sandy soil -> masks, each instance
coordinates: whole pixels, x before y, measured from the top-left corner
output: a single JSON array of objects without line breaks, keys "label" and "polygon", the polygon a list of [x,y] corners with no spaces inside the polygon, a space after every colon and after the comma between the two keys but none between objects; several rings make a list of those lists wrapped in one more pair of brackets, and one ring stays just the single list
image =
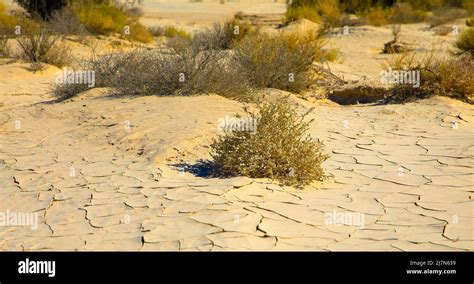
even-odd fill
[{"label": "sandy soil", "polygon": [[[23,63],[0,64],[0,211],[39,213],[39,228],[0,226],[0,250],[324,250],[405,251],[474,250],[473,174],[474,160],[474,109],[472,105],[445,98],[437,98],[401,105],[365,105],[343,106],[324,100],[312,102],[291,96],[302,111],[314,106],[311,135],[323,140],[330,158],[323,165],[329,179],[302,189],[281,186],[269,180],[240,177],[222,179],[201,177],[195,172],[198,161],[209,157],[207,144],[218,134],[217,120],[241,111],[242,104],[219,96],[118,98],[109,96],[105,89],[94,89],[66,102],[53,103],[49,89],[58,68],[50,67],[43,72],[31,73]],[[357,27],[346,37],[335,35],[329,40],[342,51],[343,61],[332,65],[334,71],[358,81],[365,75],[375,82],[381,69],[380,62],[384,57],[375,50],[390,38],[389,28]],[[438,37],[423,29],[422,25],[404,26],[405,36],[425,48],[429,42],[452,43],[453,37]],[[364,226],[326,223],[326,214],[331,212],[364,214]],[[261,92],[278,96],[281,91],[268,89]]]}]

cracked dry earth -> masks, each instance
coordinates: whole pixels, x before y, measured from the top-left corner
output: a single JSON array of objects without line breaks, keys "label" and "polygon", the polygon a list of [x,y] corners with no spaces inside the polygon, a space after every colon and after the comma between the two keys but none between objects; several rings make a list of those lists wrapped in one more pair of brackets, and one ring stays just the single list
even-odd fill
[{"label": "cracked dry earth", "polygon": [[[235,250],[312,250],[417,251],[473,250],[473,171],[474,111],[471,105],[444,98],[439,98],[401,105],[367,106],[340,106],[327,103],[316,105],[295,99],[302,110],[315,105],[311,134],[323,140],[330,157],[323,165],[329,179],[302,189],[281,186],[268,180],[239,177],[224,179],[198,177],[189,172],[180,172],[174,165],[180,163],[192,164],[203,158],[208,158],[206,146],[217,133],[217,119],[241,111],[241,104],[218,96],[115,98],[107,97],[102,90],[96,89],[71,101],[60,103],[45,103],[49,98],[45,86],[36,86],[37,93],[10,85],[2,91],[3,104],[0,108],[0,211],[23,212],[38,212],[39,224],[35,231],[28,227],[0,227],[0,249],[9,251],[24,250],[198,250],[202,251]],[[325,225],[327,212],[351,212],[364,214],[365,226]],[[43,75],[34,75],[35,80],[44,81]]]}]

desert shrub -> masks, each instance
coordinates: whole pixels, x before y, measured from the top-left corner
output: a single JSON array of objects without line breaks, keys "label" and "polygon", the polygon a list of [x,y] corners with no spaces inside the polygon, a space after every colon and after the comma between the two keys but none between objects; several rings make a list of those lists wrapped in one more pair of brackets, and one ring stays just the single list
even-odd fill
[{"label": "desert shrub", "polygon": [[470,27],[474,26],[474,17],[472,17],[466,20],[466,25]]},{"label": "desert shrub", "polygon": [[248,119],[253,120],[256,126],[256,131],[240,131],[226,132],[215,140],[211,146],[211,154],[216,175],[230,176],[241,175],[256,178],[269,178],[278,180],[284,184],[302,186],[306,185],[316,180],[322,180],[324,175],[321,165],[328,157],[322,152],[323,144],[315,141],[307,134],[311,121],[305,121],[307,114],[300,115],[296,109],[292,107],[287,99],[283,98],[273,103],[263,102],[258,105],[258,113],[247,110]]},{"label": "desert shrub", "polygon": [[300,6],[289,6],[286,12],[285,17],[288,22],[296,21],[302,19],[307,19],[314,22],[320,22],[321,19],[316,8],[313,6],[307,5],[304,5]]},{"label": "desert shrub", "polygon": [[81,35],[86,33],[87,31],[85,27],[79,20],[75,13],[71,9],[67,8],[62,8],[64,9],[54,11],[51,16],[47,24],[47,29],[48,27],[49,32],[56,34],[71,35]]},{"label": "desert shrub", "polygon": [[370,25],[377,26],[387,25],[389,23],[388,18],[387,12],[382,8],[380,6],[372,8],[371,8],[361,15],[368,20],[367,21]]},{"label": "desert shrub", "polygon": [[[152,50],[140,49],[127,53],[116,53],[103,56],[82,64],[82,70],[94,70],[96,78],[96,87],[105,87],[112,88],[118,93],[124,95],[156,95],[160,96],[181,95],[185,96],[206,93],[213,93],[234,98],[243,98],[248,92],[246,81],[238,79],[242,76],[227,64],[227,53],[215,50],[205,50],[189,41],[177,38],[170,42],[168,47],[154,49]],[[66,85],[58,87],[54,92],[60,99],[67,99],[85,90],[86,86],[79,87]],[[241,80],[237,85],[236,80]]]},{"label": "desert shrub", "polygon": [[387,100],[389,102],[406,102],[426,98],[437,95],[446,96],[473,103],[474,95],[474,76],[471,71],[474,67],[474,61],[470,55],[465,55],[457,57],[441,58],[436,58],[433,52],[424,56],[414,53],[409,54],[402,54],[395,57],[388,64],[393,70],[420,71],[420,85],[417,87],[410,83],[398,83],[394,85]]},{"label": "desert shrub", "polygon": [[339,4],[337,0],[320,0],[322,1],[318,2],[317,8],[325,23],[326,23],[331,27],[333,27],[340,26],[342,20],[343,14],[339,7]]},{"label": "desert shrub", "polygon": [[339,58],[340,54],[339,50],[336,48],[331,48],[327,49],[323,49],[321,50],[322,54],[322,58],[319,60],[323,61],[327,61],[331,62],[335,61]]},{"label": "desert shrub", "polygon": [[85,25],[89,31],[96,34],[122,33],[124,28],[127,24],[127,15],[116,7],[108,3],[104,3],[98,4],[91,1],[87,1],[73,6],[74,11],[81,23]]},{"label": "desert shrub", "polygon": [[70,51],[67,45],[62,45],[59,43],[60,37],[48,34],[42,31],[38,33],[32,33],[18,38],[17,41],[19,48],[19,57],[30,62],[33,70],[43,69],[42,63],[46,63],[61,67],[71,64],[72,58],[70,55]]},{"label": "desert shrub", "polygon": [[224,22],[223,24],[215,23],[212,28],[209,28],[203,31],[199,32],[194,35],[193,39],[195,43],[203,46],[207,46],[207,48],[224,49],[229,49],[242,40],[246,36],[255,31],[252,26],[249,22],[239,21],[234,19]]},{"label": "desert shrub", "polygon": [[470,55],[474,55],[474,28],[470,27],[463,31],[456,42],[456,47],[465,52],[468,52],[472,54]]},{"label": "desert shrub", "polygon": [[322,21],[328,25],[328,26],[333,27],[341,25],[343,18],[343,14],[340,8],[338,0],[316,0],[312,1],[293,1],[291,5],[287,8],[286,17],[287,21],[293,21],[305,18],[306,19],[316,22],[320,22]]},{"label": "desert shrub", "polygon": [[412,23],[421,22],[425,20],[427,16],[427,13],[420,10],[416,10],[412,8],[412,6],[408,3],[399,2],[394,5],[392,9],[391,13],[389,17],[390,22],[403,24],[404,23]]},{"label": "desert shrub", "polygon": [[0,58],[5,57],[10,57],[11,53],[11,50],[9,45],[8,44],[8,39],[6,36],[0,35]]},{"label": "desert shrub", "polygon": [[141,42],[150,42],[153,38],[146,28],[138,22],[138,18],[133,16],[125,11],[120,9],[109,1],[81,1],[77,3],[75,3],[70,7],[79,20],[86,28],[90,32],[94,34],[103,34],[107,35],[113,33],[124,34],[127,26],[129,27],[130,33],[124,37]]},{"label": "desert shrub", "polygon": [[130,34],[125,36],[126,39],[132,40],[144,43],[148,43],[152,41],[153,37],[149,32],[146,27],[139,23],[137,18],[132,20],[130,20],[128,25],[130,28]]},{"label": "desert shrub", "polygon": [[275,35],[270,35],[261,33],[249,36],[245,38],[236,46],[235,50],[233,66],[237,69],[239,73],[243,74],[252,87],[259,88],[264,88],[268,87],[297,92],[302,91],[314,83],[314,79],[311,68],[313,62],[323,60],[324,53],[320,50],[324,43],[320,33],[308,30],[304,32],[282,33]]},{"label": "desert shrub", "polygon": [[[414,9],[419,10],[428,11],[442,6],[445,4],[451,6],[448,2],[451,0],[405,0],[401,2],[405,2],[411,5]],[[459,3],[459,0],[455,0],[451,2],[458,1]]]},{"label": "desert shrub", "polygon": [[179,37],[187,39],[189,39],[192,37],[187,32],[181,29],[177,28],[173,26],[154,26],[148,28],[149,32],[154,36],[159,37],[159,36],[174,37]]},{"label": "desert shrub", "polygon": [[15,36],[15,32],[16,26],[21,26],[21,33],[31,32],[39,30],[39,23],[31,19],[26,18],[24,15],[18,14],[8,14],[0,12],[0,30],[1,34],[10,37]]},{"label": "desert shrub", "polygon": [[[377,7],[379,7],[383,9],[387,9],[393,6],[397,1],[398,0],[340,0],[339,2],[343,8],[344,12],[349,13],[355,14],[363,12],[368,11],[372,8]],[[407,2],[407,0],[402,0],[402,2]],[[420,0],[423,1],[429,1],[427,0]],[[412,0],[408,0],[409,3]]]}]

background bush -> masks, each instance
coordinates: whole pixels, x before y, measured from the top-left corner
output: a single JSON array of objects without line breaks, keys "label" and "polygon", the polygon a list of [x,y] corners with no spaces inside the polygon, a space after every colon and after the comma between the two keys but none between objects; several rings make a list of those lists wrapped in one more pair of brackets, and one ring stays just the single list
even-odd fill
[{"label": "background bush", "polygon": [[227,132],[214,141],[211,147],[211,153],[216,175],[230,176],[241,175],[256,178],[267,178],[276,179],[284,184],[302,186],[317,180],[322,180],[324,175],[321,165],[328,157],[322,153],[323,144],[315,141],[307,134],[311,121],[305,121],[306,114],[300,115],[285,98],[272,103],[265,102],[258,105],[258,114],[247,110],[247,116],[256,121],[257,129],[255,133],[248,131],[241,131]]},{"label": "background bush", "polygon": [[33,70],[38,70],[43,68],[42,63],[46,63],[61,67],[71,64],[73,59],[70,54],[70,51],[67,45],[61,44],[59,43],[60,37],[53,35],[51,35],[41,30],[39,33],[33,33],[17,38],[17,42],[19,47],[19,52],[18,56],[22,59],[30,62]]},{"label": "background bush", "polygon": [[469,52],[470,54],[474,56],[474,28],[470,27],[463,31],[456,42],[456,47],[460,49],[465,52]]},{"label": "background bush", "polygon": [[420,71],[420,85],[418,88],[410,84],[396,84],[390,91],[390,95],[386,102],[406,102],[431,97],[437,95],[446,96],[465,101],[469,103],[474,103],[474,75],[471,71],[474,67],[474,60],[470,54],[466,54],[462,56],[443,58],[437,58],[434,53],[423,56],[416,53],[400,54],[396,56],[389,62],[389,66],[394,70],[411,70]]},{"label": "background bush", "polygon": [[185,31],[181,29],[177,28],[173,26],[152,26],[154,27],[149,27],[148,30],[152,35],[157,37],[164,36],[172,38],[173,37],[181,37],[187,39],[191,39],[191,35]]},{"label": "background bush", "polygon": [[[322,22],[332,27],[346,24],[345,18],[347,14],[356,14],[366,20],[362,20],[357,24],[367,23],[375,25],[382,25],[387,24],[388,19],[392,23],[412,23],[424,21],[429,18],[433,25],[438,25],[459,18],[465,17],[474,13],[474,2],[470,0],[371,0],[294,0],[288,7],[286,17],[287,21],[293,21],[305,18],[317,22]],[[428,12],[433,12],[431,17]]]},{"label": "background bush", "polygon": [[276,35],[270,35],[261,33],[249,36],[243,39],[236,47],[232,66],[243,75],[252,87],[257,88],[275,88],[288,91],[299,92],[307,88],[313,84],[315,79],[311,69],[313,61],[321,61],[324,55],[322,51],[323,41],[320,34],[315,31],[308,30],[301,33],[280,33]]},{"label": "background bush", "polygon": [[[170,41],[167,47],[149,50],[145,49],[138,49],[128,53],[115,53],[106,55],[84,63],[81,68],[85,70],[95,70],[96,82],[96,87],[107,87],[115,89],[120,95],[156,95],[160,96],[181,95],[185,96],[206,93],[216,93],[223,96],[235,98],[244,98],[249,91],[245,80],[241,80],[238,73],[226,63],[229,58],[226,52],[212,49],[207,49],[191,41],[178,38]],[[53,91],[59,99],[67,99],[87,89],[85,85],[81,88],[76,86],[60,85]],[[241,81],[236,84],[237,79]]]},{"label": "background bush", "polygon": [[204,46],[208,45],[208,48],[223,49],[231,49],[246,36],[256,31],[253,26],[249,22],[238,20],[234,18],[234,19],[226,21],[222,24],[218,23],[214,24],[213,27],[197,33],[194,36],[194,41],[198,44]]}]

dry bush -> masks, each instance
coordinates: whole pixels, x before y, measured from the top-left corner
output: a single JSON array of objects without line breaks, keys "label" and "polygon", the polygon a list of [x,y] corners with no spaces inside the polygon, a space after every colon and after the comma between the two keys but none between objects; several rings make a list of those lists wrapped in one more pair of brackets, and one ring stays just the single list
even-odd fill
[{"label": "dry bush", "polygon": [[249,35],[255,31],[251,23],[241,20],[234,19],[230,20],[224,22],[223,24],[215,23],[212,28],[207,29],[198,33],[194,35],[193,40],[197,43],[212,49],[230,49],[232,48],[245,37]]},{"label": "dry bush", "polygon": [[10,11],[9,15],[6,12],[6,8],[2,1],[0,1],[0,29],[1,35],[14,36],[15,29],[16,25],[21,26],[22,30],[30,31],[37,30],[39,24],[30,19],[25,15],[17,11]]},{"label": "dry bush", "polygon": [[42,63],[46,63],[61,67],[72,64],[72,59],[68,45],[63,45],[59,43],[60,37],[46,33],[43,30],[38,33],[32,33],[18,38],[17,41],[19,48],[19,57],[24,60],[30,62],[33,70],[39,70],[43,68]]},{"label": "dry bush", "polygon": [[[96,87],[107,87],[115,89],[121,95],[156,95],[160,96],[181,95],[185,96],[206,93],[216,93],[220,95],[239,99],[244,98],[248,91],[245,80],[239,80],[240,75],[226,64],[228,57],[227,53],[215,50],[205,50],[187,40],[177,38],[170,42],[168,48],[159,48],[151,50],[139,49],[129,53],[121,53],[109,54],[85,63],[81,66],[83,70],[94,70],[96,78]],[[62,100],[85,90],[72,85],[69,91],[67,86],[60,86],[54,93]]]},{"label": "dry bush", "polygon": [[328,157],[323,152],[323,147],[322,143],[315,141],[307,134],[312,121],[305,121],[307,114],[300,115],[287,99],[283,98],[273,103],[264,102],[258,105],[258,113],[246,110],[248,118],[254,120],[256,124],[256,132],[248,131],[240,131],[226,132],[211,144],[211,153],[215,175],[230,176],[241,175],[256,178],[269,178],[278,180],[284,184],[302,186],[306,185],[316,180],[323,180],[324,174],[321,165]]},{"label": "dry bush", "polygon": [[173,26],[152,26],[154,27],[149,27],[148,30],[153,36],[158,37],[162,36],[171,37],[179,37],[187,39],[191,39],[191,36],[185,31],[181,29],[177,28]]},{"label": "dry bush", "polygon": [[326,23],[331,27],[335,27],[340,26],[342,22],[343,14],[341,10],[340,9],[338,0],[322,0],[317,3],[317,8],[325,23]]},{"label": "dry bush", "polygon": [[313,62],[323,60],[324,55],[321,49],[324,43],[320,33],[308,30],[304,32],[282,33],[275,35],[270,35],[261,33],[249,36],[243,39],[236,47],[232,65],[245,77],[252,87],[259,88],[264,88],[269,87],[296,92],[300,92],[312,85],[315,79],[311,71]]},{"label": "dry bush", "polygon": [[386,102],[406,102],[426,98],[437,95],[450,97],[471,103],[473,103],[474,95],[474,74],[471,72],[474,67],[474,59],[469,55],[465,55],[456,57],[442,58],[437,58],[433,52],[424,56],[415,53],[409,54],[401,54],[393,58],[387,65],[394,70],[414,70],[420,72],[420,86],[416,87],[412,84],[402,83],[396,84],[390,91],[390,95]]},{"label": "dry bush", "polygon": [[48,31],[55,34],[70,35],[82,35],[87,33],[87,30],[83,24],[81,24],[79,20],[72,10],[68,8],[64,8],[53,12],[51,17],[47,24]]},{"label": "dry bush", "polygon": [[9,45],[8,44],[8,38],[3,36],[0,36],[0,58],[5,57],[10,57],[11,55],[11,50]]},{"label": "dry bush", "polygon": [[380,7],[376,7],[369,9],[364,15],[363,13],[364,18],[366,18],[369,24],[375,26],[381,26],[386,25],[389,23],[388,18],[388,14],[385,10]]},{"label": "dry bush", "polygon": [[472,55],[474,55],[474,28],[470,27],[463,31],[456,42],[456,47],[463,51],[464,52],[468,52]]},{"label": "dry bush", "polygon": [[293,1],[289,6],[285,15],[288,22],[289,22],[305,18],[314,22],[323,22],[330,27],[341,26],[344,16],[339,4],[339,0],[316,0],[314,1]]},{"label": "dry bush", "polygon": [[286,12],[285,17],[288,22],[296,21],[302,19],[307,19],[314,22],[320,22],[321,18],[317,10],[314,6],[307,5],[304,5],[300,6],[289,6]]},{"label": "dry bush", "polygon": [[393,6],[389,19],[391,23],[397,23],[401,24],[410,23],[414,23],[421,22],[425,20],[427,16],[427,13],[419,10],[414,10],[410,4],[408,3],[398,2]]}]

